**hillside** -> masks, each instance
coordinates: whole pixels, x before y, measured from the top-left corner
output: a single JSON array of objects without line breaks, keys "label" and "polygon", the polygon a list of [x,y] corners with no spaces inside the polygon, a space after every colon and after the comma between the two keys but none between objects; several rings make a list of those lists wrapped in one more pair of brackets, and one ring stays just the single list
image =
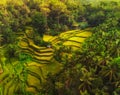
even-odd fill
[{"label": "hillside", "polygon": [[119,95],[120,93],[120,29],[120,0],[1,0],[0,3],[0,95]]},{"label": "hillside", "polygon": [[[44,41],[49,42],[51,46],[50,48],[48,47],[42,47],[35,45],[33,41],[26,36],[26,34],[22,34],[25,35],[17,38],[21,40],[18,42],[21,49],[21,51],[23,54],[27,54],[31,57],[30,61],[28,61],[24,68],[27,68],[28,71],[27,80],[24,85],[27,86],[26,91],[31,93],[31,92],[35,94],[35,93],[39,92],[41,83],[45,81],[46,75],[51,72],[52,74],[56,73],[62,68],[62,64],[61,64],[53,57],[54,55],[54,51],[57,52],[61,46],[61,45],[65,46],[64,48],[68,47],[70,48],[74,48],[70,51],[76,50],[80,48],[82,43],[84,40],[86,38],[92,34],[89,31],[85,30],[71,30],[73,31],[69,31],[62,33],[58,36],[52,36],[44,35]],[[5,86],[4,91],[4,95],[13,95],[16,85],[19,85],[17,80],[15,84],[16,75],[12,69],[17,68],[18,68],[19,64],[21,64],[17,61],[13,61],[15,62],[11,64],[13,65],[6,65],[8,66],[3,68],[5,68],[5,71],[2,72],[0,76],[0,79]],[[16,69],[18,71],[14,71],[17,72],[20,76],[21,78],[19,79],[22,79],[22,75],[20,73],[22,72],[22,68]],[[67,52],[63,52],[62,56],[65,56],[65,53],[69,55],[67,56],[71,56],[71,53],[66,51]],[[4,58],[3,56],[2,60]],[[5,62],[5,60],[2,61]],[[41,80],[41,82],[38,81]],[[11,80],[11,76],[12,78]],[[13,66],[15,67],[12,67]]]}]

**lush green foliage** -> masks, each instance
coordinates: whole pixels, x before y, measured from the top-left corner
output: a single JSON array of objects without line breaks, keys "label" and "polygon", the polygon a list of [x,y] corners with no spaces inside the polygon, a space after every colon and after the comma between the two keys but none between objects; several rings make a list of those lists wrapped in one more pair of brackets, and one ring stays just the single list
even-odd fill
[{"label": "lush green foliage", "polygon": [[[120,91],[120,28],[120,1],[102,1],[94,3],[84,0],[18,0],[20,1],[12,0],[6,0],[5,5],[0,2],[0,65],[0,95],[13,95],[11,94],[20,95],[58,95],[119,95]],[[76,46],[81,49],[72,50],[72,46],[68,47],[63,45],[64,41],[71,39],[59,37],[52,41],[54,42],[44,42],[43,39],[44,34],[57,35],[64,31],[75,29],[84,29],[88,27],[92,27],[93,31],[93,35],[87,39],[82,46]],[[49,73],[47,66],[49,67],[51,63],[56,63],[62,65],[60,66],[58,72],[54,71],[56,73]],[[87,38],[82,36],[81,36],[81,38]],[[74,41],[74,42],[81,43],[81,42]],[[54,44],[52,48],[51,43]],[[74,36],[78,37],[75,33]],[[71,36],[72,34],[66,36]],[[58,42],[56,45],[56,40]],[[37,62],[37,66],[36,63],[31,62]],[[55,69],[52,68],[51,71]]]},{"label": "lush green foliage", "polygon": [[[44,94],[46,93],[50,95],[56,95],[56,93],[59,93],[63,95],[85,95],[83,94],[87,93],[87,95],[102,95],[106,94],[110,95],[114,94],[119,95],[120,91],[120,81],[119,83],[120,75],[120,39],[120,32],[117,30],[113,30],[108,32],[107,33],[102,31],[97,32],[87,39],[83,45],[82,49],[73,54],[74,56],[69,61],[67,57],[66,60],[63,60],[59,59],[64,66],[64,68],[59,72],[57,74],[48,76],[47,81],[48,82],[43,85]],[[62,57],[57,54],[60,58]],[[60,52],[58,53],[62,52],[63,48]]]}]

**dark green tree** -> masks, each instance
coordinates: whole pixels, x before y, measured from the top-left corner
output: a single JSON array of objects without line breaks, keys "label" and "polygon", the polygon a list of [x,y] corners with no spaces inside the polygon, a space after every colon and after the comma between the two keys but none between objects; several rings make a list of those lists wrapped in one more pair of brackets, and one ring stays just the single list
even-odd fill
[{"label": "dark green tree", "polygon": [[38,12],[34,12],[36,13],[31,13],[33,14],[32,17],[32,26],[34,27],[35,31],[39,33],[42,38],[43,36],[43,35],[46,31],[46,26],[45,28],[46,24],[46,18],[45,17],[42,13]]}]

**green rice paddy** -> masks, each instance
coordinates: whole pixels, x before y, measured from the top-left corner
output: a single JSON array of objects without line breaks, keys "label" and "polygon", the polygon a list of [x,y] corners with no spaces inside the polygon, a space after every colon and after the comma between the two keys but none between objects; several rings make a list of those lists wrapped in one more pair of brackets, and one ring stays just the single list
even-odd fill
[{"label": "green rice paddy", "polygon": [[[18,37],[19,41],[18,44],[21,49],[21,53],[22,52],[31,56],[32,60],[28,61],[24,67],[24,68],[28,69],[27,70],[28,75],[26,77],[26,81],[24,85],[22,85],[26,87],[26,91],[34,93],[34,95],[37,95],[37,92],[39,92],[41,87],[40,88],[41,83],[46,81],[45,79],[47,74],[50,73],[54,74],[55,73],[59,71],[62,67],[62,64],[61,64],[53,58],[54,53],[55,49],[60,47],[61,45],[61,44],[66,47],[71,47],[73,51],[81,48],[82,42],[88,37],[92,34],[92,33],[87,30],[71,30],[73,31],[69,31],[59,34],[61,35],[55,36],[44,35],[43,39],[45,42],[49,42],[51,45],[51,47],[43,46],[42,47],[34,44],[33,40],[29,37],[28,37],[26,33],[21,36]],[[14,61],[14,62],[11,66],[11,64],[6,65],[4,70],[3,72],[1,68],[0,81],[1,81],[0,84],[5,86],[1,90],[3,94],[4,95],[14,95],[15,92],[18,91],[19,87],[22,88],[21,83],[23,79],[24,81],[23,68],[23,67],[22,67],[18,69],[17,67],[22,64],[18,61]],[[3,56],[1,59],[2,63],[5,63],[6,60]],[[17,75],[17,77],[14,69],[16,68]],[[69,53],[67,54],[71,56],[71,53]],[[61,55],[64,56],[65,52]],[[19,76],[20,78],[22,80],[19,80]]]}]

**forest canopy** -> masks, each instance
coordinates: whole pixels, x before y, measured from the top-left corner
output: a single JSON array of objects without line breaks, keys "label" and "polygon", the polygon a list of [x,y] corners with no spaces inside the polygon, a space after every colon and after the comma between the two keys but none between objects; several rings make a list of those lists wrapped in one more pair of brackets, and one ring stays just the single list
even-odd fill
[{"label": "forest canopy", "polygon": [[120,31],[120,0],[2,0],[0,3],[0,91],[1,95],[65,95],[120,95]]}]

